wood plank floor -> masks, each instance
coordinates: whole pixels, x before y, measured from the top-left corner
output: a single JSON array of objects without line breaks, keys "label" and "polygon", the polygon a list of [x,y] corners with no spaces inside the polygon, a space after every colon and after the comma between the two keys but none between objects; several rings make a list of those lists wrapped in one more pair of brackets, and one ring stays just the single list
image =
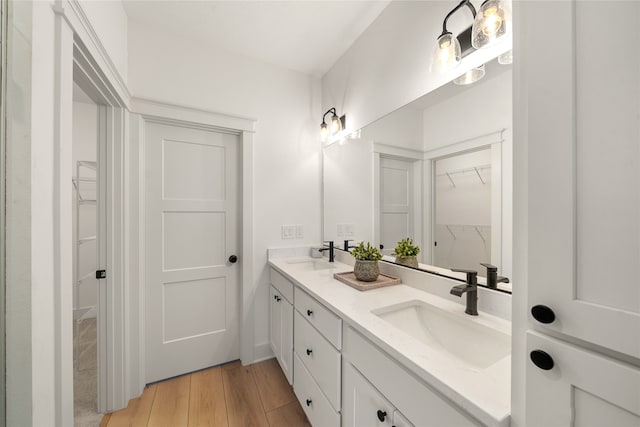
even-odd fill
[{"label": "wood plank floor", "polygon": [[100,427],[196,427],[215,426],[244,427],[252,426],[259,427],[311,427],[289,384],[275,359],[271,359],[244,367],[237,362],[200,371],[147,386],[141,397],[131,400],[127,408],[104,416]]}]

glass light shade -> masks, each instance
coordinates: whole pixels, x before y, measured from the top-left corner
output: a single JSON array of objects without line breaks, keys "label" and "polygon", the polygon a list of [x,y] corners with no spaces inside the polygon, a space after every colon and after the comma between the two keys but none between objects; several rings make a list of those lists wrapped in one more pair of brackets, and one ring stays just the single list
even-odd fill
[{"label": "glass light shade", "polygon": [[442,73],[446,72],[456,67],[461,62],[461,48],[458,39],[450,33],[445,33],[440,36],[437,41],[433,56],[433,69]]},{"label": "glass light shade", "polygon": [[512,50],[510,50],[498,56],[498,63],[502,65],[507,65],[512,64],[513,60],[513,54]]},{"label": "glass light shade", "polygon": [[326,141],[329,133],[328,129],[327,124],[323,122],[321,125],[321,139],[323,142]]},{"label": "glass light shade", "polygon": [[472,46],[477,49],[487,47],[494,44],[511,30],[511,12],[506,3],[501,0],[486,0],[481,6],[475,17],[472,29]]},{"label": "glass light shade", "polygon": [[476,68],[471,69],[462,75],[452,81],[458,85],[468,85],[478,81],[484,77],[485,73],[485,68],[484,64]]},{"label": "glass light shade", "polygon": [[337,115],[332,116],[331,133],[332,135],[342,131],[342,123],[340,119]]}]

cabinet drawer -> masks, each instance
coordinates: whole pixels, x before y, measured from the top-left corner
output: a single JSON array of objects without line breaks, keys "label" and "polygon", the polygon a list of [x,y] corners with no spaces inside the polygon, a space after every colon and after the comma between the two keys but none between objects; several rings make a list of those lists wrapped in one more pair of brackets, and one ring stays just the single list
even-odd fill
[{"label": "cabinet drawer", "polygon": [[449,401],[432,391],[418,378],[409,372],[402,366],[372,343],[350,327],[345,327],[343,358],[357,368],[360,373],[415,425],[424,426],[442,426],[455,427],[478,426],[483,425]]},{"label": "cabinet drawer", "polygon": [[294,319],[294,350],[335,409],[340,411],[341,357],[340,353],[305,320],[300,313],[296,312]]},{"label": "cabinet drawer", "polygon": [[340,427],[340,415],[335,411],[318,386],[314,381],[311,375],[301,361],[297,354],[294,354],[294,369],[295,373],[294,380],[294,391],[301,405],[311,424],[316,427]]},{"label": "cabinet drawer", "polygon": [[283,275],[275,269],[271,268],[270,271],[270,279],[271,283],[280,293],[285,299],[291,303],[293,303],[294,288],[294,284]]},{"label": "cabinet drawer", "polygon": [[295,290],[295,309],[311,324],[336,348],[340,350],[342,346],[342,323],[341,319],[301,289],[296,287]]}]

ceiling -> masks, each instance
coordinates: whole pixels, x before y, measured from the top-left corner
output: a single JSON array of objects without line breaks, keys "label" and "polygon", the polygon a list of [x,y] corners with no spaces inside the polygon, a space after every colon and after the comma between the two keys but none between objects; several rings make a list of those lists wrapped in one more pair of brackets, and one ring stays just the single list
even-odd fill
[{"label": "ceiling", "polygon": [[122,0],[131,26],[139,23],[154,26],[192,40],[197,40],[240,55],[319,77],[325,73],[387,6],[390,0],[370,1],[355,0],[333,1],[324,0],[314,1],[301,0],[295,1],[217,1],[211,0],[201,1]]}]

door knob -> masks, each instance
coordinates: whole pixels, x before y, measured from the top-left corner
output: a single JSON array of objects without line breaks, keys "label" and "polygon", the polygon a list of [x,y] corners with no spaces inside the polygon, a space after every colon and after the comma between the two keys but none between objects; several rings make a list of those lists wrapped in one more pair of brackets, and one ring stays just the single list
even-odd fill
[{"label": "door knob", "polygon": [[228,260],[229,260],[230,263],[236,263],[238,259],[239,258],[235,255],[231,255]]},{"label": "door knob", "polygon": [[555,314],[553,310],[549,307],[544,305],[536,305],[531,308],[531,313],[534,318],[539,322],[545,324],[549,324],[555,321]]},{"label": "door knob", "polygon": [[307,315],[310,316],[314,313],[313,312],[312,310],[307,310]]},{"label": "door knob", "polygon": [[387,415],[387,413],[386,411],[378,410],[377,413],[377,418],[380,420],[378,421],[384,422]]},{"label": "door knob", "polygon": [[544,351],[540,350],[533,350],[530,354],[530,358],[533,363],[539,368],[543,370],[551,370],[554,366],[554,360],[549,354]]}]

